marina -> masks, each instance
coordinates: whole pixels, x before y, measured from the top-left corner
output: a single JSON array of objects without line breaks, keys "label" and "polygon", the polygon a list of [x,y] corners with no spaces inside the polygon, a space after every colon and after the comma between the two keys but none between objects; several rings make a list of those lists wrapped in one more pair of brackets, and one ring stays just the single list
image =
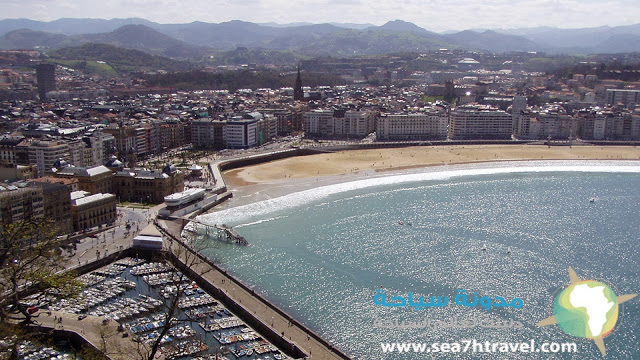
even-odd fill
[{"label": "marina", "polygon": [[[250,358],[249,352],[262,355],[262,360],[289,358],[277,348],[184,274],[166,263],[160,262],[153,262],[132,258],[124,258],[77,278],[87,286],[77,298],[55,301],[45,310],[76,314],[80,320],[87,316],[103,317],[103,323],[114,321],[137,342],[149,345],[159,341],[159,353],[167,359],[190,359],[195,358],[224,360]],[[168,319],[168,309],[175,303],[176,310],[172,318]],[[168,322],[172,323],[166,334],[159,339]]]}]

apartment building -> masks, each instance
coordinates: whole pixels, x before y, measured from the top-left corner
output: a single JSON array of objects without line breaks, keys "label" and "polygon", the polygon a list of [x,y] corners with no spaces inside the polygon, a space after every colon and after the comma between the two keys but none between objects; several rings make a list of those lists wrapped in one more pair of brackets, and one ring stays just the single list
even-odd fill
[{"label": "apartment building", "polygon": [[513,119],[511,114],[488,105],[469,104],[469,105],[460,106],[453,110],[450,115],[449,130],[449,138],[454,140],[461,139],[510,139],[513,132]]},{"label": "apartment building", "polygon": [[319,109],[304,113],[303,117],[305,126],[306,133],[310,136],[326,137],[331,138],[360,137],[364,137],[375,131],[377,115],[374,111],[361,111],[338,109]]},{"label": "apartment building", "polygon": [[520,139],[562,139],[567,140],[570,136],[574,138],[577,136],[578,128],[578,122],[575,117],[568,115],[564,107],[557,105],[548,105],[544,107],[522,112],[519,116],[514,117],[516,125],[514,135]]},{"label": "apartment building", "polygon": [[634,106],[640,103],[640,90],[618,89],[606,89],[605,94],[605,101],[607,105],[611,105],[622,104],[626,106]]},{"label": "apartment building", "polygon": [[71,160],[70,152],[68,144],[66,142],[58,140],[47,141],[41,140],[33,140],[28,146],[28,153],[29,163],[37,165],[39,175],[42,176],[46,172],[53,168],[56,161],[61,160],[68,162]]},{"label": "apartment building", "polygon": [[72,191],[71,184],[74,180],[45,177],[36,179],[30,182],[31,186],[41,188],[43,197],[44,215],[55,223],[59,233],[66,234],[73,231],[71,215],[71,202],[70,195]]},{"label": "apartment building", "polygon": [[236,149],[254,147],[258,142],[258,120],[254,118],[247,119],[237,116],[226,121],[226,124],[224,128],[224,138],[227,148]]},{"label": "apartment building", "polygon": [[382,140],[411,140],[446,139],[448,127],[449,117],[445,108],[441,107],[430,107],[421,109],[417,112],[412,112],[389,114],[381,114],[376,128],[377,139]]},{"label": "apartment building", "polygon": [[327,110],[319,109],[304,113],[303,117],[304,121],[304,129],[307,135],[314,136],[327,136],[329,137],[334,136],[333,123],[333,118],[334,110]]},{"label": "apartment building", "polygon": [[122,154],[126,154],[128,150],[132,148],[136,149],[136,139],[135,128],[125,125],[121,123],[120,124],[112,123],[106,128],[102,130],[105,134],[113,136],[114,140],[115,147],[118,152]]},{"label": "apartment building", "polygon": [[8,184],[0,184],[0,227],[5,226],[14,222],[45,216],[44,207],[44,202],[42,189],[31,185],[26,182],[22,181]]},{"label": "apartment building", "polygon": [[16,154],[16,148],[19,143],[25,139],[21,136],[4,136],[0,138],[0,162],[6,165],[13,165],[18,164]]},{"label": "apartment building", "polygon": [[250,113],[248,115],[258,120],[257,124],[258,140],[259,145],[263,144],[272,140],[277,136],[278,132],[278,119],[274,115],[270,114],[265,114],[264,116],[258,112]]},{"label": "apartment building", "polygon": [[[214,144],[215,144],[216,131],[215,120],[211,118],[200,118],[202,119],[193,120],[191,123],[191,141],[194,148],[201,149],[206,149],[215,148]],[[219,133],[223,132],[222,131],[222,126],[217,127]]]},{"label": "apartment building", "polygon": [[620,112],[597,108],[591,108],[580,111],[576,114],[578,125],[578,136],[583,139],[590,140],[640,140],[640,113],[637,111],[632,112],[626,111]]}]

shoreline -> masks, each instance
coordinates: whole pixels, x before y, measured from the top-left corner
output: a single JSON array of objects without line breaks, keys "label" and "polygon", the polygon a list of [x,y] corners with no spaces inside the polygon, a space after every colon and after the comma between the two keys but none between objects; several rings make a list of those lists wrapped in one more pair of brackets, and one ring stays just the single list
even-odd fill
[{"label": "shoreline", "polygon": [[449,164],[447,165],[493,161],[540,160],[640,160],[640,148],[632,146],[596,146],[588,145],[570,146],[524,145],[449,145],[447,146],[429,146],[337,151],[339,152],[293,157],[224,171],[225,182],[233,188],[257,184],[271,183],[286,179],[300,179],[342,174],[356,173],[368,170],[391,170]]},{"label": "shoreline", "polygon": [[[229,209],[242,207],[242,212],[263,210],[286,203],[288,207],[294,202],[317,197],[374,186],[381,186],[394,184],[398,182],[418,182],[443,179],[453,177],[463,177],[507,173],[532,172],[536,173],[551,172],[608,172],[635,173],[640,172],[640,160],[614,159],[579,160],[554,159],[550,160],[525,160],[491,161],[425,166],[380,171],[370,170],[362,172],[303,179],[282,180],[270,183],[247,185],[233,189],[234,196],[231,200],[220,205],[213,211],[201,215],[215,218],[219,221],[234,222],[226,217]],[[225,220],[218,219],[218,215],[222,215]],[[269,200],[268,204],[257,204]]]},{"label": "shoreline", "polygon": [[[436,146],[362,150],[349,150],[332,153],[293,157],[224,171],[222,175],[229,190],[235,194],[231,200],[216,207],[216,211],[244,205],[314,188],[374,177],[391,176],[394,171],[400,174],[414,173],[444,166],[480,165],[490,163],[499,163],[535,161],[585,161],[621,161],[640,160],[640,149],[633,146],[576,146],[548,147],[544,145],[459,145],[455,146]],[[334,164],[342,160],[346,161],[341,164]],[[377,158],[371,163],[373,157]]]}]

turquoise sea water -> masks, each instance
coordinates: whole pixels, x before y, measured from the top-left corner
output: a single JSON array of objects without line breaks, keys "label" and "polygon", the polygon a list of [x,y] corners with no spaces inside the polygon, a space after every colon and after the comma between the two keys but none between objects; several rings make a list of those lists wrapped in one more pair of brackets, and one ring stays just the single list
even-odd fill
[{"label": "turquoise sea water", "polygon": [[[246,283],[356,359],[495,358],[566,358],[574,359],[601,358],[594,342],[565,335],[555,326],[539,328],[534,324],[551,315],[553,295],[569,283],[568,267],[573,267],[581,278],[605,281],[619,295],[640,292],[640,162],[530,162],[434,168],[411,174],[402,174],[325,187],[203,216],[200,221],[230,224],[251,243],[247,248],[212,241],[208,255]],[[578,354],[531,354],[383,354],[379,344],[383,342],[460,342],[473,339],[482,342],[577,342]],[[640,332],[640,297],[625,303],[616,330],[604,340],[609,359],[639,359],[638,345]],[[419,310],[409,307],[388,308],[374,304],[373,297],[383,285],[388,296],[450,296],[449,306]],[[481,322],[521,322],[522,328],[448,328],[444,325],[392,329],[373,326],[376,319],[401,323],[408,321]],[[521,309],[468,307],[455,305],[453,299],[459,288],[485,297],[522,298],[524,305]]]}]

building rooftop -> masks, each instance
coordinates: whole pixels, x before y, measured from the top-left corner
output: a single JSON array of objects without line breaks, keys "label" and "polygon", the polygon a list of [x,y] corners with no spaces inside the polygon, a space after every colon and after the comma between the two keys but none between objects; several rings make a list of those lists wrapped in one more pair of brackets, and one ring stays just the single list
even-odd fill
[{"label": "building rooftop", "polygon": [[75,167],[71,166],[65,167],[56,174],[64,175],[85,176],[89,177],[107,173],[111,173],[110,169],[103,165],[92,167]]},{"label": "building rooftop", "polygon": [[78,198],[74,200],[72,198],[72,205],[80,206],[83,205],[88,204],[106,199],[113,198],[115,200],[116,196],[112,194],[107,194],[99,193],[97,194],[96,194],[84,197]]},{"label": "building rooftop", "polygon": [[70,197],[71,195],[71,200],[73,201],[87,196],[90,195],[90,192],[79,190],[77,191],[75,191],[71,192]]}]

